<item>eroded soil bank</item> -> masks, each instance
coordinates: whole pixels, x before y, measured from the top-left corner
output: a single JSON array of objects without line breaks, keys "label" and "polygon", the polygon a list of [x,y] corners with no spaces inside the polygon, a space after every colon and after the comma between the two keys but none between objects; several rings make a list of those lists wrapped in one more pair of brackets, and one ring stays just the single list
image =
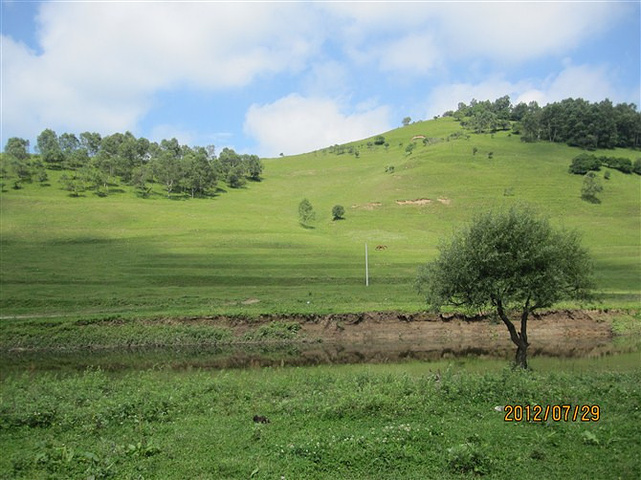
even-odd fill
[{"label": "eroded soil bank", "polygon": [[[77,321],[64,330],[71,334],[65,344],[62,337],[43,348],[26,344],[0,352],[0,363],[5,370],[36,369],[83,369],[90,366],[111,370],[143,369],[163,365],[172,368],[239,368],[269,366],[368,363],[390,363],[409,360],[433,361],[471,356],[512,359],[515,351],[505,326],[493,317],[440,316],[423,313],[371,312],[358,314],[302,315],[267,315],[257,318],[231,317],[227,316],[130,320],[114,318],[95,321]],[[528,324],[530,356],[590,358],[627,354],[638,355],[641,348],[638,333],[619,337],[613,333],[613,326],[623,317],[636,321],[633,316],[625,312],[564,310],[546,312],[532,317]],[[56,322],[44,323],[40,335],[53,335],[60,327]],[[200,336],[210,330],[226,333],[218,342]],[[77,337],[88,338],[92,342],[69,344]],[[267,330],[271,335],[262,335]]]},{"label": "eroded soil bank", "polygon": [[[234,317],[208,317],[156,320],[163,323],[178,324],[208,324],[230,328],[238,338],[257,328],[274,321],[299,323],[300,329],[295,342],[338,345],[340,350],[384,350],[389,353],[397,352],[411,356],[413,352],[439,352],[440,357],[449,353],[456,355],[469,353],[501,355],[514,350],[503,322],[490,316],[468,318],[460,315],[438,315],[422,313],[369,312],[356,314],[302,315],[267,315],[251,320]],[[562,310],[533,315],[528,322],[528,334],[531,345],[530,353],[558,356],[579,356],[588,354],[597,347],[611,342],[613,335],[611,323],[613,312],[574,310]]]}]

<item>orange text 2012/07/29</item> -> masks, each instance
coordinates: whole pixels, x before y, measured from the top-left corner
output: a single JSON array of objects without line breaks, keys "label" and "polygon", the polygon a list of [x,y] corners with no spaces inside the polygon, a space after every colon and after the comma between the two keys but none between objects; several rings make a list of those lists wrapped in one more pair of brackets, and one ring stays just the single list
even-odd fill
[{"label": "orange text 2012/07/29", "polygon": [[571,405],[567,404],[559,405],[527,405],[509,404],[504,407],[505,416],[504,419],[507,422],[542,422],[553,421],[558,422],[562,421],[567,422],[598,422],[601,417],[601,409],[599,405]]}]

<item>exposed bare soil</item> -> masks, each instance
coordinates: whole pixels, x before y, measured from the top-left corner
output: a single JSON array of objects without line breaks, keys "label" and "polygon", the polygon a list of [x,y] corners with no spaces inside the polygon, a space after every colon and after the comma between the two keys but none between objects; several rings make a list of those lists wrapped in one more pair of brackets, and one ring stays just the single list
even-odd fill
[{"label": "exposed bare soil", "polygon": [[[255,319],[232,317],[219,317],[172,319],[159,320],[168,323],[187,323],[209,324],[231,328],[239,338],[250,330],[273,321],[298,322],[301,326],[297,342],[305,344],[306,355],[325,357],[343,355],[345,362],[351,357],[365,361],[373,359],[363,357],[383,355],[390,358],[438,358],[468,354],[508,356],[515,352],[504,323],[490,317],[467,318],[459,315],[445,316],[421,313],[369,312],[370,313],[315,315],[317,314],[280,316],[265,315]],[[527,324],[531,355],[571,356],[600,355],[607,352],[612,339],[611,318],[614,313],[601,311],[575,311],[564,310],[547,312],[532,316]],[[327,357],[324,361],[338,361]]]}]

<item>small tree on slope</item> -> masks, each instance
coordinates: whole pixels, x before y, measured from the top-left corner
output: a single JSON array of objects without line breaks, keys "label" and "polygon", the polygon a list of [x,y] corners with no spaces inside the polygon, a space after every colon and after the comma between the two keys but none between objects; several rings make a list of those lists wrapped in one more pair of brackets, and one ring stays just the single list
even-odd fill
[{"label": "small tree on slope", "polygon": [[[516,364],[527,369],[527,350],[529,346],[527,331],[527,322],[530,314],[537,309],[546,308],[563,299],[589,298],[589,290],[593,287],[591,262],[586,250],[581,247],[578,233],[553,229],[547,220],[538,216],[529,208],[512,208],[508,211],[490,212],[477,216],[469,226],[456,233],[450,241],[439,246],[440,254],[436,259],[420,268],[417,279],[418,290],[426,295],[427,303],[437,312],[444,304],[479,311],[493,309],[507,327],[511,340],[516,346]],[[520,331],[510,318],[510,312],[517,312],[520,319]]]}]

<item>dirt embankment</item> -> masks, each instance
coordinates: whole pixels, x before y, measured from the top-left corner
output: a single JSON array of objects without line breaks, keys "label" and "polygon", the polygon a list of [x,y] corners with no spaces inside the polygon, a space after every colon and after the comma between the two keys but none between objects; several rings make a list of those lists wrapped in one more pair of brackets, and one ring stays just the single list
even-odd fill
[{"label": "dirt embankment", "polygon": [[[194,324],[210,324],[230,328],[238,338],[251,330],[274,321],[299,323],[301,327],[295,342],[310,344],[319,343],[325,351],[331,346],[345,354],[352,350],[360,355],[369,351],[386,352],[393,355],[421,358],[466,354],[511,355],[514,349],[505,326],[501,321],[489,316],[468,318],[458,315],[438,315],[422,313],[370,312],[354,314],[336,314],[264,315],[256,319],[221,316],[160,320],[167,323]],[[528,335],[531,355],[576,356],[605,353],[612,338],[611,312],[561,310],[532,315],[528,323]]]}]

